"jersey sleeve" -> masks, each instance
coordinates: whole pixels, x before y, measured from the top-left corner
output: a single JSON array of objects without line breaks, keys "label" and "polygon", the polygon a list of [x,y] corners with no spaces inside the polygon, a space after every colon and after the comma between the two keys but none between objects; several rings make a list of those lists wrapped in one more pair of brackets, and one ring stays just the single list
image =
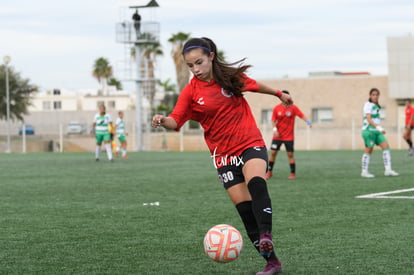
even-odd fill
[{"label": "jersey sleeve", "polygon": [[94,118],[93,119],[93,123],[96,123],[98,115],[99,114],[95,114]]},{"label": "jersey sleeve", "polygon": [[109,113],[108,115],[107,113],[108,123],[112,123],[112,119]]},{"label": "jersey sleeve", "polygon": [[256,80],[250,78],[246,75],[243,75],[243,79],[242,80],[244,84],[243,90],[242,91],[244,92],[249,91],[253,92],[257,92],[259,91],[259,87],[256,81]]},{"label": "jersey sleeve", "polygon": [[303,112],[295,105],[292,106],[294,106],[296,115],[300,118],[303,118],[304,116]]},{"label": "jersey sleeve", "polygon": [[190,119],[191,119],[192,113],[192,104],[191,89],[190,85],[187,85],[183,90],[180,95],[179,94],[178,100],[172,112],[169,116],[170,117],[171,117],[175,120],[177,124],[177,128],[174,130],[178,131],[182,127],[184,123]]},{"label": "jersey sleeve", "polygon": [[371,102],[367,102],[367,104],[366,102],[363,109],[364,115],[368,114],[372,114],[372,110],[373,104]]}]

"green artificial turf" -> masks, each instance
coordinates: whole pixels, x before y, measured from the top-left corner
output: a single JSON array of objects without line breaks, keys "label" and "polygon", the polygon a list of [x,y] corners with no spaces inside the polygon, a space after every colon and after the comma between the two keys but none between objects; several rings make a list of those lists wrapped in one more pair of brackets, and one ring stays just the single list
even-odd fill
[{"label": "green artificial turf", "polygon": [[[103,153],[100,163],[96,163],[92,153],[72,153],[0,154],[0,274],[247,274],[253,274],[262,269],[265,264],[250,244],[240,219],[220,183],[207,152],[171,153],[146,153],[130,153],[129,159],[118,159],[113,163],[107,162]],[[297,180],[288,181],[289,168],[285,154],[282,150],[275,166],[273,178],[268,181],[273,204],[274,236],[278,254],[284,266],[284,274],[414,274],[414,199],[360,199],[355,196],[403,189],[414,188],[414,158],[407,157],[405,151],[392,151],[393,168],[402,174],[396,178],[384,177],[380,150],[373,153],[370,171],[376,175],[375,179],[360,178],[360,162],[362,151],[296,151],[297,167]],[[221,264],[211,261],[204,253],[202,244],[205,232],[215,224],[229,223],[241,231],[245,240],[245,246],[240,258],[231,263]],[[392,195],[414,196],[413,192]],[[147,205],[158,201],[159,205]]]}]

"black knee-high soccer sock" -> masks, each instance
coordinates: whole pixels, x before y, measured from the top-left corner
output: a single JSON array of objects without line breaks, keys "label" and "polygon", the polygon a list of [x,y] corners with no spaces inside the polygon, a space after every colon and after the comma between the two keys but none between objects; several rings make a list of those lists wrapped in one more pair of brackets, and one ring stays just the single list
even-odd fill
[{"label": "black knee-high soccer sock", "polygon": [[[241,218],[246,230],[247,234],[253,245],[259,253],[259,246],[260,236],[255,216],[254,215],[252,208],[252,201],[245,201],[236,205],[236,208]],[[275,253],[273,251],[269,258],[262,256],[267,260],[276,260],[278,259]]]},{"label": "black knee-high soccer sock", "polygon": [[274,162],[270,161],[269,160],[268,167],[268,171],[272,171],[274,164]]},{"label": "black knee-high soccer sock", "polygon": [[290,167],[290,172],[294,174],[295,173],[296,167],[295,162],[291,163],[289,163]]},{"label": "black knee-high soccer sock", "polygon": [[406,139],[407,144],[408,142],[409,148],[412,148],[413,144],[411,140],[410,139]]},{"label": "black knee-high soccer sock", "polygon": [[268,193],[267,184],[263,178],[259,177],[253,177],[248,184],[248,188],[252,198],[252,208],[259,230],[259,234],[267,233],[271,233],[272,229],[272,214],[271,201]]}]

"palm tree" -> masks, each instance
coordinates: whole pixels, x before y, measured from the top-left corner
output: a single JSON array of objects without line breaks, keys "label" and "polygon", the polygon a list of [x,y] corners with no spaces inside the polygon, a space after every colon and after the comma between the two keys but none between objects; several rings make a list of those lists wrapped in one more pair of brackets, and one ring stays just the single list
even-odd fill
[{"label": "palm tree", "polygon": [[121,81],[114,77],[112,77],[108,79],[107,84],[113,86],[115,86],[118,91],[123,89]]},{"label": "palm tree", "polygon": [[140,45],[142,54],[141,65],[141,78],[148,79],[142,83],[144,83],[143,88],[143,94],[148,98],[150,105],[151,109],[153,108],[156,89],[155,68],[156,58],[163,55],[163,50],[162,52],[161,46],[159,42],[155,42],[153,43],[145,43]]},{"label": "palm tree", "polygon": [[162,106],[164,107],[167,112],[171,111],[176,103],[177,97],[178,97],[176,93],[176,85],[173,83],[171,83],[171,79],[169,77],[168,79],[164,81],[158,80],[157,84],[162,87],[165,93]]},{"label": "palm tree", "polygon": [[112,66],[110,65],[108,60],[103,57],[99,57],[101,58],[96,59],[94,64],[93,66],[93,70],[92,74],[98,81],[101,85],[101,88],[99,92],[98,90],[98,94],[106,94],[107,92],[107,83],[108,79],[112,76],[113,72]]},{"label": "palm tree", "polygon": [[189,82],[190,74],[189,70],[182,57],[182,53],[184,42],[188,40],[190,36],[190,33],[179,32],[172,35],[168,41],[172,44],[172,48],[171,55],[172,55],[176,70],[177,84],[180,93]]}]

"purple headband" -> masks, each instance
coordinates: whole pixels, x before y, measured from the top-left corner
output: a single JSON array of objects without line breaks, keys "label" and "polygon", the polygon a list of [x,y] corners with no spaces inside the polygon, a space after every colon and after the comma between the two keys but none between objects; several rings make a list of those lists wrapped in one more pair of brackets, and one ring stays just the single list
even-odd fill
[{"label": "purple headband", "polygon": [[199,48],[203,49],[209,52],[211,52],[211,49],[208,48],[203,46],[197,46],[193,45],[195,46],[189,46],[183,50],[183,54],[184,53],[192,49]]}]

